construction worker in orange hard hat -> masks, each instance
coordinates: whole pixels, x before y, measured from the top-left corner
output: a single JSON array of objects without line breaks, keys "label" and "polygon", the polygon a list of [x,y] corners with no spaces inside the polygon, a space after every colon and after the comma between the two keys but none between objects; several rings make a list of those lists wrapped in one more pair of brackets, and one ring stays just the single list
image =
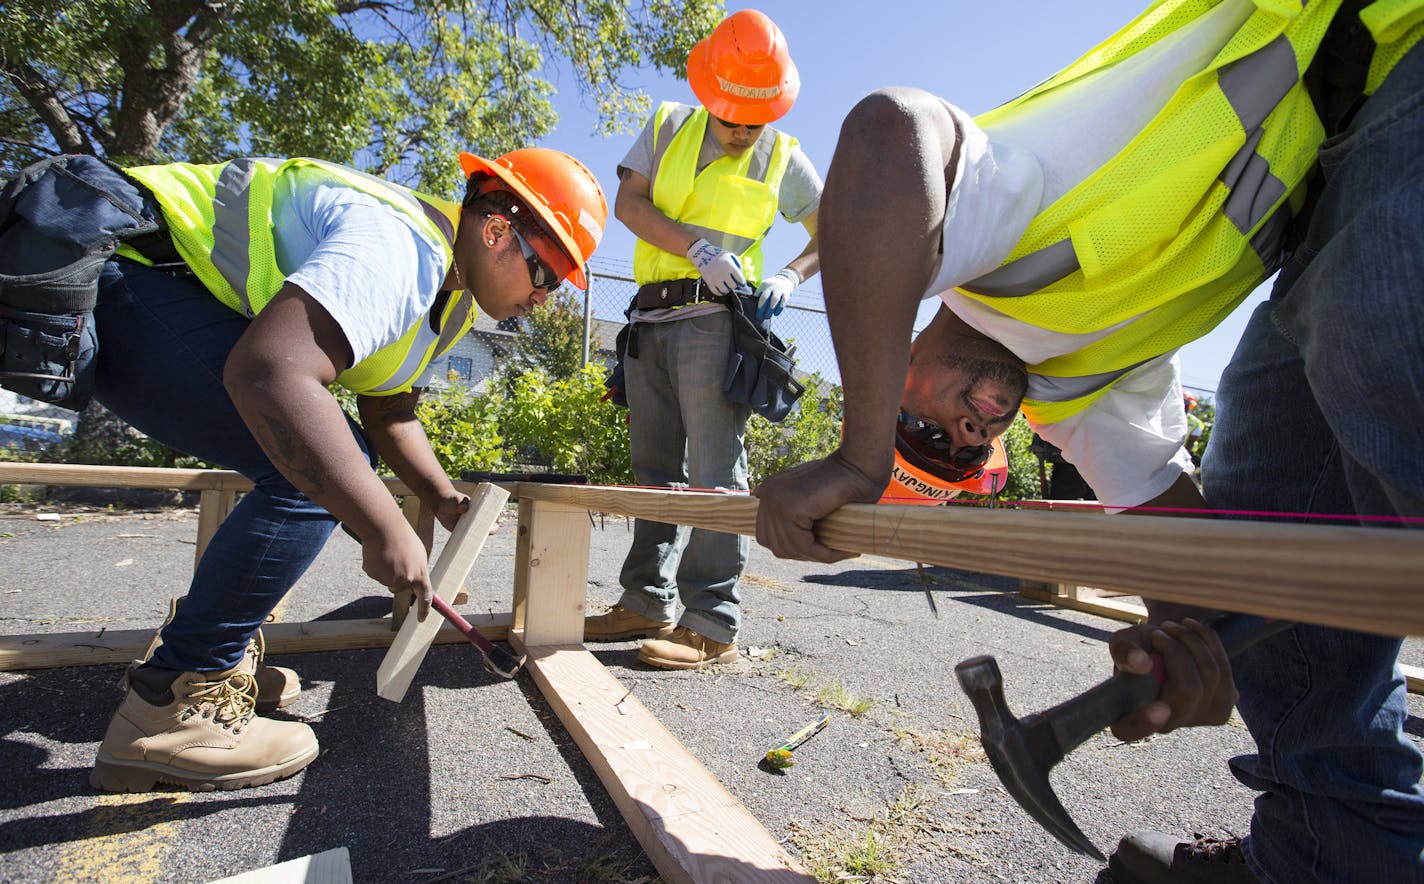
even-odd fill
[{"label": "construction worker in orange hard hat", "polygon": [[[724,395],[729,353],[735,358],[732,307],[761,325],[782,312],[795,288],[820,269],[815,226],[823,182],[795,139],[769,125],[791,110],[801,85],[783,33],[764,13],[745,9],[729,16],[692,49],[687,62],[688,82],[701,105],[663,102],[620,163],[615,215],[637,236],[633,269],[639,290],[630,307],[627,351],[621,365],[629,413],[631,462],[639,485],[748,488],[745,431],[750,408]],[[691,668],[734,660],[741,615],[737,585],[748,557],[747,537],[692,528],[684,548],[678,526],[639,520],[621,575],[623,594],[611,612],[586,619],[587,642],[650,638],[640,649],[640,660],[657,668]],[[778,216],[803,225],[809,238],[801,252],[775,272],[768,273],[762,242]]]},{"label": "construction worker in orange hard hat", "polygon": [[[109,791],[148,791],[162,782],[200,791],[263,785],[301,770],[318,755],[316,736],[305,723],[256,716],[297,699],[301,687],[295,672],[265,664],[258,629],[315,558],[339,520],[362,543],[364,572],[394,592],[412,592],[424,620],[432,591],[428,561],[435,519],[412,527],[372,467],[386,462],[445,528],[453,530],[470,503],[438,462],[415,412],[422,389],[442,370],[436,362],[466,335],[477,309],[496,319],[525,315],[565,280],[586,288],[586,266],[603,235],[608,209],[602,189],[587,167],[561,151],[529,147],[492,159],[460,154],[466,181],[461,203],[429,196],[348,167],[311,159],[244,158],[213,165],[171,164],[124,169],[117,180],[141,185],[167,223],[163,241],[151,237],[123,246],[103,268],[93,317],[99,340],[93,396],[127,422],[168,445],[242,473],[255,483],[208,545],[182,603],[126,678],[126,694],[98,750],[90,782]],[[329,389],[334,384],[355,393],[360,421],[348,418]]]}]

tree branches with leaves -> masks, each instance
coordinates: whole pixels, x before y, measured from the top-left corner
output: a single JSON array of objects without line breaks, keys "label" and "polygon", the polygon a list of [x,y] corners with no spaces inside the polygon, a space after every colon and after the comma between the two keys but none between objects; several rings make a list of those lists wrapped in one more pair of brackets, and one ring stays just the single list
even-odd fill
[{"label": "tree branches with leaves", "polygon": [[625,131],[645,117],[651,99],[624,84],[629,71],[649,67],[681,75],[687,53],[723,16],[721,0],[507,0],[84,0],[12,0],[0,8],[0,175],[7,175],[50,152],[93,153],[123,162],[220,161],[237,155],[312,156],[353,165],[438,194],[456,195],[461,184],[456,156],[461,149],[494,156],[534,142],[551,132],[557,118],[551,101],[561,69],[596,108],[604,131]]}]

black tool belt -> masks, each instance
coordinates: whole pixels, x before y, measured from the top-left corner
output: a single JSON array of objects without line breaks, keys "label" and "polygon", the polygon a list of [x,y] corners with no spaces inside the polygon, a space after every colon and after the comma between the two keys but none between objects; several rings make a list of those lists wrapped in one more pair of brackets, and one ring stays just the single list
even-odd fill
[{"label": "black tool belt", "polygon": [[726,305],[727,300],[726,296],[715,294],[701,278],[692,279],[684,278],[647,284],[639,288],[635,300],[635,309],[644,310],[679,307],[695,303],[712,302]]}]

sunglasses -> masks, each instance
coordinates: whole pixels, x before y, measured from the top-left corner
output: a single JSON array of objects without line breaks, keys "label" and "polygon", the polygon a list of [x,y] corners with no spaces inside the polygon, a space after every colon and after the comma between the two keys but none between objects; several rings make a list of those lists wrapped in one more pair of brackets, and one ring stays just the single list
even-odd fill
[{"label": "sunglasses", "polygon": [[728,129],[734,129],[743,127],[751,131],[757,131],[764,127],[765,124],[755,124],[757,125],[735,123],[718,118],[712,117],[715,122]]},{"label": "sunglasses", "polygon": [[896,449],[913,464],[948,482],[958,482],[978,475],[992,454],[992,444],[955,447],[949,433],[940,425],[912,416],[902,409],[898,415],[896,427]]},{"label": "sunglasses", "polygon": [[520,248],[529,271],[531,283],[535,288],[544,289],[552,289],[559,285],[563,277],[559,276],[548,264],[543,261],[522,234],[511,223],[510,228]]}]

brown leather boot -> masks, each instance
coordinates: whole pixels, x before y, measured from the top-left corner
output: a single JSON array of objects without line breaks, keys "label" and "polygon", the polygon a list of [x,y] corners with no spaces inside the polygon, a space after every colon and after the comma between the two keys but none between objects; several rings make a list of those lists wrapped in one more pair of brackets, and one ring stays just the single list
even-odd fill
[{"label": "brown leather boot", "polygon": [[255,716],[256,685],[250,670],[240,665],[223,673],[177,672],[146,666],[131,666],[126,675],[127,693],[110,723],[98,752],[89,783],[100,790],[136,792],[151,791],[161,782],[197,791],[227,790],[266,784],[300,771],[316,757],[319,747],[313,730],[305,723],[268,720]]},{"label": "brown leather boot", "polygon": [[[293,669],[265,664],[265,642],[260,628],[249,643],[243,662],[250,672],[254,672],[258,689],[256,708],[259,713],[266,713],[288,706],[299,698],[301,691],[300,678]],[[161,632],[175,617],[179,607],[186,596],[171,599],[167,616],[154,635],[138,662],[143,663],[151,660],[154,653],[162,643]]]},{"label": "brown leather boot", "polygon": [[621,641],[636,638],[665,638],[673,632],[674,623],[656,621],[618,605],[615,605],[604,614],[587,617],[585,621],[584,641],[589,642],[604,642]]},{"label": "brown leather boot", "polygon": [[735,642],[725,643],[714,641],[685,626],[678,626],[667,640],[647,641],[641,645],[638,656],[641,661],[655,667],[666,669],[692,669],[710,665],[729,663],[738,659],[739,655]]},{"label": "brown leather boot", "polygon": [[1114,884],[1190,884],[1195,881],[1204,884],[1258,884],[1258,880],[1247,864],[1238,838],[1220,840],[1199,835],[1190,841],[1181,842],[1174,836],[1148,831],[1139,831],[1124,837],[1108,862]]}]

